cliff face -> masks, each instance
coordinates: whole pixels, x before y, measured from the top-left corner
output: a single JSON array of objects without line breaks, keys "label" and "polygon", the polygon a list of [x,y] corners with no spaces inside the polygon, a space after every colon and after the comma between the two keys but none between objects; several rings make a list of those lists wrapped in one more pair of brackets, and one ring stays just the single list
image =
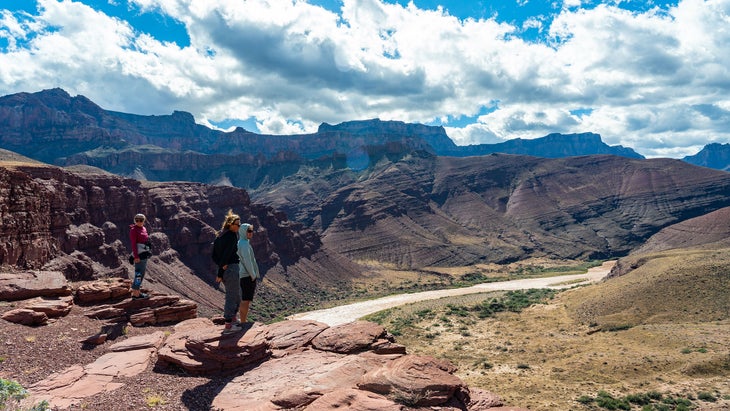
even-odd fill
[{"label": "cliff face", "polygon": [[[729,206],[730,174],[693,166],[678,160],[635,160],[612,156],[590,156],[555,159],[495,154],[487,156],[466,158],[414,156],[391,162],[383,162],[366,174],[323,173],[283,180],[274,191],[257,193],[257,201],[270,202],[321,232],[326,246],[356,260],[387,261],[404,267],[459,266],[483,262],[510,262],[532,257],[603,259],[626,255],[663,227]],[[330,192],[320,187],[335,187]]]},{"label": "cliff face", "polygon": [[[214,307],[220,304],[218,292],[211,287],[215,272],[210,256],[211,244],[226,212],[231,209],[258,229],[252,241],[257,260],[264,271],[282,272],[321,251],[321,241],[316,233],[288,220],[285,214],[263,205],[252,203],[244,190],[232,187],[206,185],[195,183],[145,183],[101,172],[81,169],[70,171],[48,165],[0,161],[0,265],[28,269],[43,269],[61,271],[69,280],[84,280],[106,277],[127,277],[131,266],[126,262],[129,251],[128,228],[136,212],[145,213],[155,256],[149,270],[166,288],[160,291],[173,291]],[[313,267],[317,270],[341,270],[341,265],[333,264],[330,268]],[[207,288],[208,295],[191,295]]]}]

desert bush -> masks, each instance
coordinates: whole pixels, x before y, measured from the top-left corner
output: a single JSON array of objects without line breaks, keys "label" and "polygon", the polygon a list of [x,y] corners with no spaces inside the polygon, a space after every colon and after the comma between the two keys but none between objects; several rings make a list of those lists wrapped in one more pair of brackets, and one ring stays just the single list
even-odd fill
[{"label": "desert bush", "polygon": [[595,400],[593,397],[585,395],[582,395],[576,399],[576,401],[584,405],[588,405],[594,402]]},{"label": "desert bush", "polygon": [[483,302],[475,306],[472,310],[477,311],[479,318],[487,318],[499,312],[509,311],[518,313],[534,304],[542,303],[547,300],[552,298],[556,295],[556,290],[546,289],[530,289],[522,291],[509,291],[502,297]]},{"label": "desert bush", "polygon": [[716,402],[717,398],[712,394],[708,392],[699,392],[696,397],[700,400],[708,402]]},{"label": "desert bush", "polygon": [[604,391],[599,391],[596,401],[597,405],[602,408],[610,410],[631,410],[631,405],[627,400],[614,398],[613,396],[608,393]]},{"label": "desert bush", "polygon": [[[26,398],[28,395],[27,391],[17,382],[0,378],[0,410],[7,411],[11,411],[20,410],[20,401]],[[49,410],[49,405],[47,401],[43,401],[38,404],[34,405],[26,411],[44,411]]]}]

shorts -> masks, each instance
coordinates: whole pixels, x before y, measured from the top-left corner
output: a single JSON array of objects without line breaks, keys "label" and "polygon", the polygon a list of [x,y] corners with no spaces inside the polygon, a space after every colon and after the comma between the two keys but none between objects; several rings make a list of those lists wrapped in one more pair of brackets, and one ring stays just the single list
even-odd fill
[{"label": "shorts", "polygon": [[246,276],[242,278],[241,277],[240,281],[242,301],[252,301],[253,299],[256,287],[256,280],[253,280],[250,276]]}]

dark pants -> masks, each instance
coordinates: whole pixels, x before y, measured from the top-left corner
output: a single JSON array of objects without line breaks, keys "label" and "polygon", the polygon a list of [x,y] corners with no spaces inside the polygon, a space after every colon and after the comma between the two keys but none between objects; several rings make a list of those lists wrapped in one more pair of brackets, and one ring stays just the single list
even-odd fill
[{"label": "dark pants", "polygon": [[223,273],[223,284],[225,288],[225,296],[224,311],[223,315],[225,322],[231,322],[236,317],[241,299],[241,291],[239,281],[239,267],[238,262],[234,264],[228,264],[227,268]]}]

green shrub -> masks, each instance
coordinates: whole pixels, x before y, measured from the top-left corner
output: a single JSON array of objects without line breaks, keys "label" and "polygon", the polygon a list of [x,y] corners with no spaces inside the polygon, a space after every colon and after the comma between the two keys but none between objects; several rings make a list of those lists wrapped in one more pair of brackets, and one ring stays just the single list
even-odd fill
[{"label": "green shrub", "polygon": [[596,402],[599,407],[604,408],[610,410],[631,410],[631,406],[627,400],[623,399],[617,399],[612,396],[608,393],[604,391],[599,391],[598,396],[596,399]]},{"label": "green shrub", "polygon": [[[0,378],[0,410],[12,409],[18,409],[20,401],[28,396],[27,392],[17,381],[7,380]],[[47,401],[43,401],[40,403],[32,406],[28,411],[45,411],[49,410],[49,405]]]},{"label": "green shrub", "polygon": [[587,405],[592,403],[596,400],[594,398],[586,395],[582,395],[576,399],[577,402],[583,404],[583,405]]},{"label": "green shrub", "polygon": [[712,394],[708,392],[699,392],[696,397],[700,400],[708,402],[716,402],[717,398]]},{"label": "green shrub", "polygon": [[647,394],[632,394],[626,396],[625,399],[629,402],[633,404],[642,405],[646,405],[651,403],[651,400]]}]

